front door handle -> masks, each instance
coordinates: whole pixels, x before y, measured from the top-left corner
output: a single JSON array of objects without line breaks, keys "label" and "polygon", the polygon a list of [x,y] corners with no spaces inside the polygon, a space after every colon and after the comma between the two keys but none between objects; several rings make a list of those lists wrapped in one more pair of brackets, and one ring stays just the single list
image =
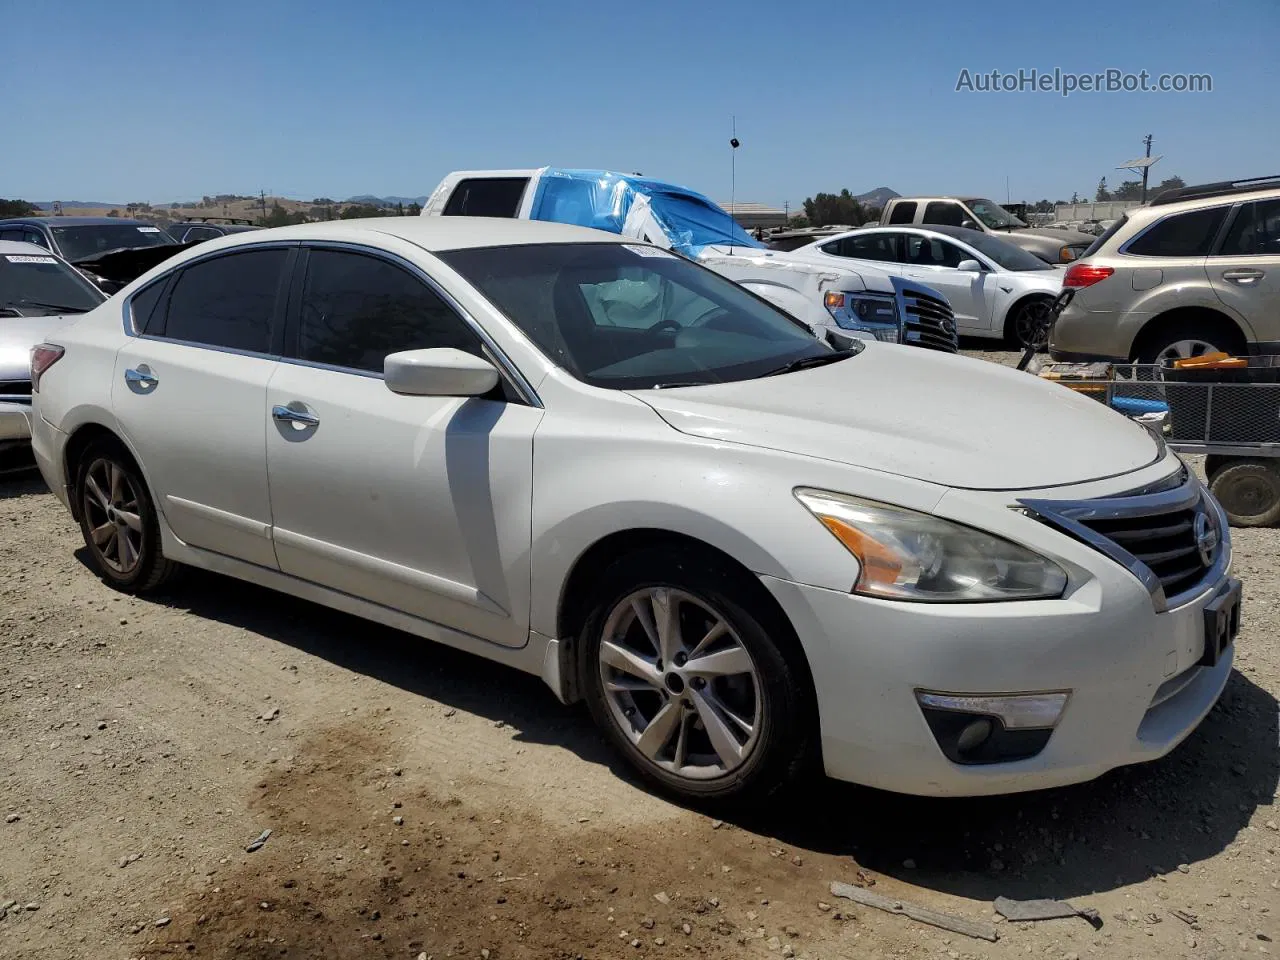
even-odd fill
[{"label": "front door handle", "polygon": [[135,368],[127,368],[124,373],[126,384],[135,385],[143,391],[148,391],[157,385],[159,381],[152,373],[149,367],[145,364],[140,364]]},{"label": "front door handle", "polygon": [[319,425],[320,421],[319,417],[306,411],[283,405],[275,405],[272,409],[272,418],[278,422],[294,424],[300,427],[311,427]]},{"label": "front door handle", "polygon": [[1225,271],[1222,275],[1223,279],[1227,281],[1238,285],[1245,286],[1252,285],[1265,276],[1265,272],[1261,270],[1250,268],[1240,268]]}]

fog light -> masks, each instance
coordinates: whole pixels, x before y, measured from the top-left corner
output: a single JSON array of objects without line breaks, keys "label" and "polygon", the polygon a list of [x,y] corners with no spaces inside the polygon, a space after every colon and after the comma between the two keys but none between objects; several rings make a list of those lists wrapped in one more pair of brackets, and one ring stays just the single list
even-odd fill
[{"label": "fog light", "polygon": [[926,691],[915,691],[925,719],[943,754],[955,764],[976,765],[1016,761],[1033,757],[1046,748],[1069,697],[1068,691],[1007,696],[942,694]]},{"label": "fog light", "polygon": [[1034,729],[1051,728],[1056,725],[1069,698],[1069,691],[1008,695],[956,695],[917,690],[916,695],[920,706],[997,717],[1006,729]]}]

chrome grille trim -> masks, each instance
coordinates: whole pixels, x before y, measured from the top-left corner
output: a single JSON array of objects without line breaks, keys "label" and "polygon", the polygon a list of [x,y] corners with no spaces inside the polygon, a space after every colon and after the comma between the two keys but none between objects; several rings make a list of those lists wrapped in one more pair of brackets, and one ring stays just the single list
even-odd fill
[{"label": "chrome grille trim", "polygon": [[929,288],[897,277],[891,277],[900,316],[902,320],[902,343],[950,353],[959,353],[959,343],[953,310],[945,298]]},{"label": "chrome grille trim", "polygon": [[[1224,576],[1231,563],[1231,544],[1226,515],[1201,483],[1182,469],[1178,476],[1183,482],[1169,489],[1163,482],[1131,494],[1087,500],[1059,500],[1021,499],[1017,502],[1034,518],[1094,548],[1128,570],[1145,586],[1158,613],[1186,604]],[[1173,563],[1184,557],[1190,559],[1196,547],[1151,553],[1125,547],[1156,539],[1160,530],[1176,529],[1175,536],[1187,533],[1184,523],[1194,524],[1196,515],[1205,514],[1220,539],[1211,563],[1205,567],[1197,554],[1190,564],[1159,574],[1151,567]],[[1132,529],[1107,529],[1108,525],[1128,520],[1138,521]],[[1170,517],[1170,522],[1158,523],[1160,517]],[[1193,519],[1178,516],[1189,513]]]}]

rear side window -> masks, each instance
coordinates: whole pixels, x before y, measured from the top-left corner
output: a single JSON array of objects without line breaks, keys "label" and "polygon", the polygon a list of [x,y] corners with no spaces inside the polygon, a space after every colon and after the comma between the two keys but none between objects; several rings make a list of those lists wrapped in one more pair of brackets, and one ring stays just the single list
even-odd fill
[{"label": "rear side window", "polygon": [[917,208],[917,203],[913,201],[895,203],[892,207],[890,213],[889,224],[911,224],[914,220]]},{"label": "rear side window", "polygon": [[1238,211],[1219,252],[1223,256],[1255,256],[1280,255],[1280,198],[1244,204]]},{"label": "rear side window", "polygon": [[1154,225],[1130,244],[1125,252],[1131,255],[1157,257],[1202,257],[1207,255],[1222,224],[1228,208],[1219,207],[1193,211],[1168,217]]},{"label": "rear side window", "polygon": [[1083,259],[1099,251],[1117,233],[1127,224],[1128,218],[1126,214],[1118,219],[1092,242],[1080,255],[1077,259]]},{"label": "rear side window", "polygon": [[528,178],[475,178],[460,181],[447,202],[443,211],[444,216],[464,216],[514,218],[518,212]]},{"label": "rear side window", "polygon": [[451,347],[482,357],[480,338],[430,286],[400,267],[373,256],[320,249],[310,251],[301,301],[296,357],[300,360],[381,374],[386,355],[405,350]]},{"label": "rear side window", "polygon": [[266,353],[270,350],[272,323],[288,252],[284,249],[266,249],[220,256],[185,267],[173,286],[163,330],[165,338],[249,352]]},{"label": "rear side window", "polygon": [[958,203],[950,202],[930,202],[925,209],[923,222],[929,224],[956,226],[961,226],[966,217],[963,209]]},{"label": "rear side window", "polygon": [[826,244],[822,248],[825,252],[837,256],[884,262],[896,262],[900,259],[896,241],[898,234],[884,233],[877,233],[844,237]]}]

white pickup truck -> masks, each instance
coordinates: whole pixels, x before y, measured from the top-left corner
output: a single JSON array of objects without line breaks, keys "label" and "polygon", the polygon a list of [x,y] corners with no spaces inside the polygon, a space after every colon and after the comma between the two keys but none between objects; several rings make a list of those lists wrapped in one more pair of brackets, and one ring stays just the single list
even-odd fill
[{"label": "white pickup truck", "polygon": [[465,216],[534,219],[587,226],[642,240],[682,254],[731,279],[806,323],[816,334],[830,328],[852,335],[952,352],[958,349],[954,313],[943,295],[930,287],[861,265],[855,268],[809,262],[766,247],[743,230],[727,212],[700,194],[683,187],[645,177],[604,171],[543,167],[538,169],[463,171],[449,173],[434,190],[423,209],[422,216]]}]

